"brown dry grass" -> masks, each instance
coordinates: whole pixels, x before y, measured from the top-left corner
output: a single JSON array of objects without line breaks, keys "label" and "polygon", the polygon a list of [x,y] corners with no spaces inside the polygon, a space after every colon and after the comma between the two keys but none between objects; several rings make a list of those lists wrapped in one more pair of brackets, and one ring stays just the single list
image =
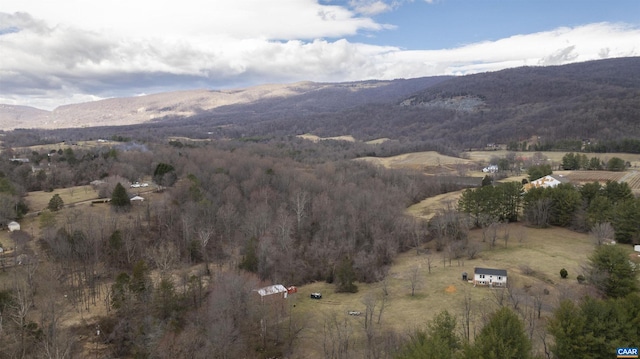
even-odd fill
[{"label": "brown dry grass", "polygon": [[309,134],[305,134],[301,135],[298,135],[297,137],[316,142],[323,140],[340,140],[350,142],[356,142],[355,138],[353,136],[349,135],[338,136],[332,137],[320,137],[315,135]]},{"label": "brown dry grass", "polygon": [[[471,260],[444,262],[441,253],[417,255],[415,251],[399,254],[385,279],[388,295],[382,321],[384,326],[405,334],[416,328],[422,327],[438,312],[446,310],[455,315],[460,315],[464,298],[468,295],[472,300],[476,317],[496,307],[496,289],[477,287],[461,280],[461,272],[473,273],[474,267],[482,267],[508,269],[510,285],[519,290],[541,291],[546,287],[551,293],[544,298],[547,316],[551,307],[557,304],[558,298],[569,292],[579,293],[582,288],[572,279],[561,281],[559,274],[561,267],[569,270],[569,278],[575,278],[594,247],[588,236],[561,228],[539,229],[529,228],[514,223],[509,226],[510,238],[506,248],[503,241],[493,249],[486,248],[477,259]],[[319,282],[299,287],[294,315],[306,317],[307,328],[298,348],[303,348],[304,356],[310,358],[322,357],[323,326],[325,319],[335,314],[342,319],[346,318],[352,325],[353,334],[360,346],[363,342],[363,318],[346,314],[351,310],[364,312],[363,299],[368,296],[381,297],[384,283],[358,284],[359,292],[355,294],[334,294],[334,285]],[[415,296],[411,296],[409,275],[416,266],[419,271],[421,281]],[[471,231],[471,239],[483,245],[481,231]],[[322,292],[323,300],[309,299],[310,292]],[[530,267],[536,275],[526,275],[521,272],[523,265]],[[482,325],[477,317],[474,325],[477,329]],[[428,269],[429,255],[432,263],[431,274]]]},{"label": "brown dry grass", "polygon": [[450,207],[451,208],[456,208],[458,200],[462,194],[463,190],[451,192],[427,198],[424,200],[411,206],[407,209],[407,213],[415,217],[426,219],[430,219],[441,209]]},{"label": "brown dry grass", "polygon": [[364,157],[357,159],[389,168],[406,168],[423,169],[426,167],[433,167],[459,165],[469,165],[474,163],[472,161],[465,159],[443,155],[433,151],[428,151],[424,152],[409,153],[390,157]]},{"label": "brown dry grass", "polygon": [[15,153],[30,154],[33,150],[41,153],[48,152],[52,150],[56,150],[70,148],[74,149],[78,148],[85,149],[90,149],[98,147],[110,147],[119,144],[119,142],[112,141],[108,140],[103,140],[99,141],[95,140],[88,141],[77,141],[72,145],[68,143],[64,142],[57,143],[44,145],[36,145],[32,146],[18,147],[14,148]]},{"label": "brown dry grass", "polygon": [[31,211],[40,211],[46,209],[50,200],[55,194],[59,194],[65,205],[83,202],[98,198],[98,194],[91,186],[87,185],[88,186],[81,186],[59,189],[57,189],[51,192],[39,191],[30,192],[26,198],[27,203]]}]

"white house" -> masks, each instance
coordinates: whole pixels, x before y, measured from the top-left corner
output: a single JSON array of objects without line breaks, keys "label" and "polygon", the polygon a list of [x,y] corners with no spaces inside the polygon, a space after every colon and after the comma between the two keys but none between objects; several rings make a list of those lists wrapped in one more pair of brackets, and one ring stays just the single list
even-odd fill
[{"label": "white house", "polygon": [[277,284],[269,286],[256,290],[256,291],[263,300],[264,300],[265,297],[275,296],[276,297],[287,298],[288,294],[288,292],[287,288],[280,284]]},{"label": "white house", "polygon": [[491,287],[502,287],[506,286],[507,282],[507,270],[502,269],[478,268],[474,268],[474,278],[473,280],[474,286],[479,285],[487,285]]},{"label": "white house", "polygon": [[485,173],[495,173],[499,171],[499,167],[496,165],[490,165],[486,167],[481,170]]},{"label": "white house", "polygon": [[22,229],[21,228],[19,223],[14,221],[10,221],[12,222],[9,222],[8,227],[9,231],[12,232],[18,230]]},{"label": "white house", "polygon": [[547,175],[524,185],[524,190],[528,190],[532,188],[547,188],[551,187],[552,188],[556,187],[560,184],[569,182],[568,179],[562,176]]},{"label": "white house", "polygon": [[135,196],[131,198],[130,197],[130,201],[137,202],[143,202],[144,200],[144,198],[140,196],[137,195]]}]

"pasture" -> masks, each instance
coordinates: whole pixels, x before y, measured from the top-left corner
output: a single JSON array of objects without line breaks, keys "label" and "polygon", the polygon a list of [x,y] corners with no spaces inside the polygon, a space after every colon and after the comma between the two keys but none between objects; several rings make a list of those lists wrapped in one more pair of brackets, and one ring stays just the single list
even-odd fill
[{"label": "pasture", "polygon": [[98,198],[98,193],[89,184],[84,186],[79,186],[67,188],[57,189],[51,192],[39,191],[29,192],[26,201],[31,212],[37,212],[46,209],[50,200],[55,194],[59,194],[65,205],[68,205],[87,201]]},{"label": "pasture", "polygon": [[[539,229],[529,228],[519,224],[510,224],[506,230],[510,238],[506,245],[501,239],[492,250],[482,239],[482,232],[478,230],[471,231],[470,240],[478,243],[484,248],[477,258],[472,260],[445,260],[442,253],[432,250],[428,253],[412,251],[400,254],[391,267],[385,280],[377,283],[369,284],[358,283],[359,292],[354,294],[335,293],[333,284],[319,282],[299,287],[292,310],[294,317],[304,317],[305,328],[298,347],[303,349],[304,357],[315,358],[323,357],[324,325],[336,318],[347,323],[350,329],[354,345],[361,348],[365,345],[363,314],[359,316],[348,315],[349,310],[365,313],[367,300],[376,302],[374,318],[376,322],[384,299],[384,304],[379,329],[393,329],[401,335],[407,334],[416,328],[422,328],[436,314],[443,310],[447,310],[461,319],[465,297],[471,298],[472,315],[471,332],[482,327],[482,316],[497,309],[499,298],[505,294],[499,289],[476,287],[461,279],[462,272],[467,272],[472,279],[474,267],[507,269],[509,284],[523,305],[531,305],[533,296],[539,296],[542,301],[543,318],[549,315],[560,299],[569,296],[579,296],[588,288],[577,283],[576,277],[595,246],[587,235],[559,228]],[[411,297],[411,279],[415,272],[417,276],[415,295]],[[320,301],[308,298],[311,292],[321,292],[323,297]],[[569,279],[562,280],[558,272],[565,267],[569,273]],[[543,295],[545,288],[549,294]],[[432,268],[429,274],[429,262]]]}]

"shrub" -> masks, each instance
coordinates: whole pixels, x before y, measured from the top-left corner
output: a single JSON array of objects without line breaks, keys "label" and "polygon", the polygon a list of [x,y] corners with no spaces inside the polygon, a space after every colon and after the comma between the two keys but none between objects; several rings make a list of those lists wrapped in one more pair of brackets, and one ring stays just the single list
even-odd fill
[{"label": "shrub", "polygon": [[523,274],[526,275],[530,276],[535,274],[535,270],[532,269],[529,265],[523,264],[524,265],[520,265],[520,269]]},{"label": "shrub", "polygon": [[585,276],[581,274],[577,276],[577,281],[581,284],[586,280]]},{"label": "shrub", "polygon": [[568,271],[564,268],[563,267],[560,271],[560,274],[561,278],[566,279],[568,276]]}]

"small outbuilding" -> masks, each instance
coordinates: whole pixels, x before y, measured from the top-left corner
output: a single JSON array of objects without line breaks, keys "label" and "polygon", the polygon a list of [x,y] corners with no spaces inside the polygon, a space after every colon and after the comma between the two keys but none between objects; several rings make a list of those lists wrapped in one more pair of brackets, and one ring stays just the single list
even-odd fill
[{"label": "small outbuilding", "polygon": [[144,198],[140,196],[137,195],[131,198],[130,199],[131,202],[143,202],[144,200]]},{"label": "small outbuilding", "polygon": [[286,299],[288,295],[288,291],[287,288],[280,284],[277,284],[269,286],[256,290],[256,291],[263,301],[267,298],[281,298]]},{"label": "small outbuilding", "polygon": [[276,284],[271,286],[263,287],[254,291],[258,294],[258,298],[264,309],[269,308],[268,311],[274,313],[282,311],[286,309],[286,305],[289,292],[287,288],[281,284]]},{"label": "small outbuilding", "polygon": [[8,223],[8,230],[11,232],[18,230],[22,229],[21,228],[19,223],[14,221],[12,221]]},{"label": "small outbuilding", "polygon": [[507,271],[503,269],[479,268],[474,268],[474,286],[478,285],[494,287],[503,287],[507,285]]}]

